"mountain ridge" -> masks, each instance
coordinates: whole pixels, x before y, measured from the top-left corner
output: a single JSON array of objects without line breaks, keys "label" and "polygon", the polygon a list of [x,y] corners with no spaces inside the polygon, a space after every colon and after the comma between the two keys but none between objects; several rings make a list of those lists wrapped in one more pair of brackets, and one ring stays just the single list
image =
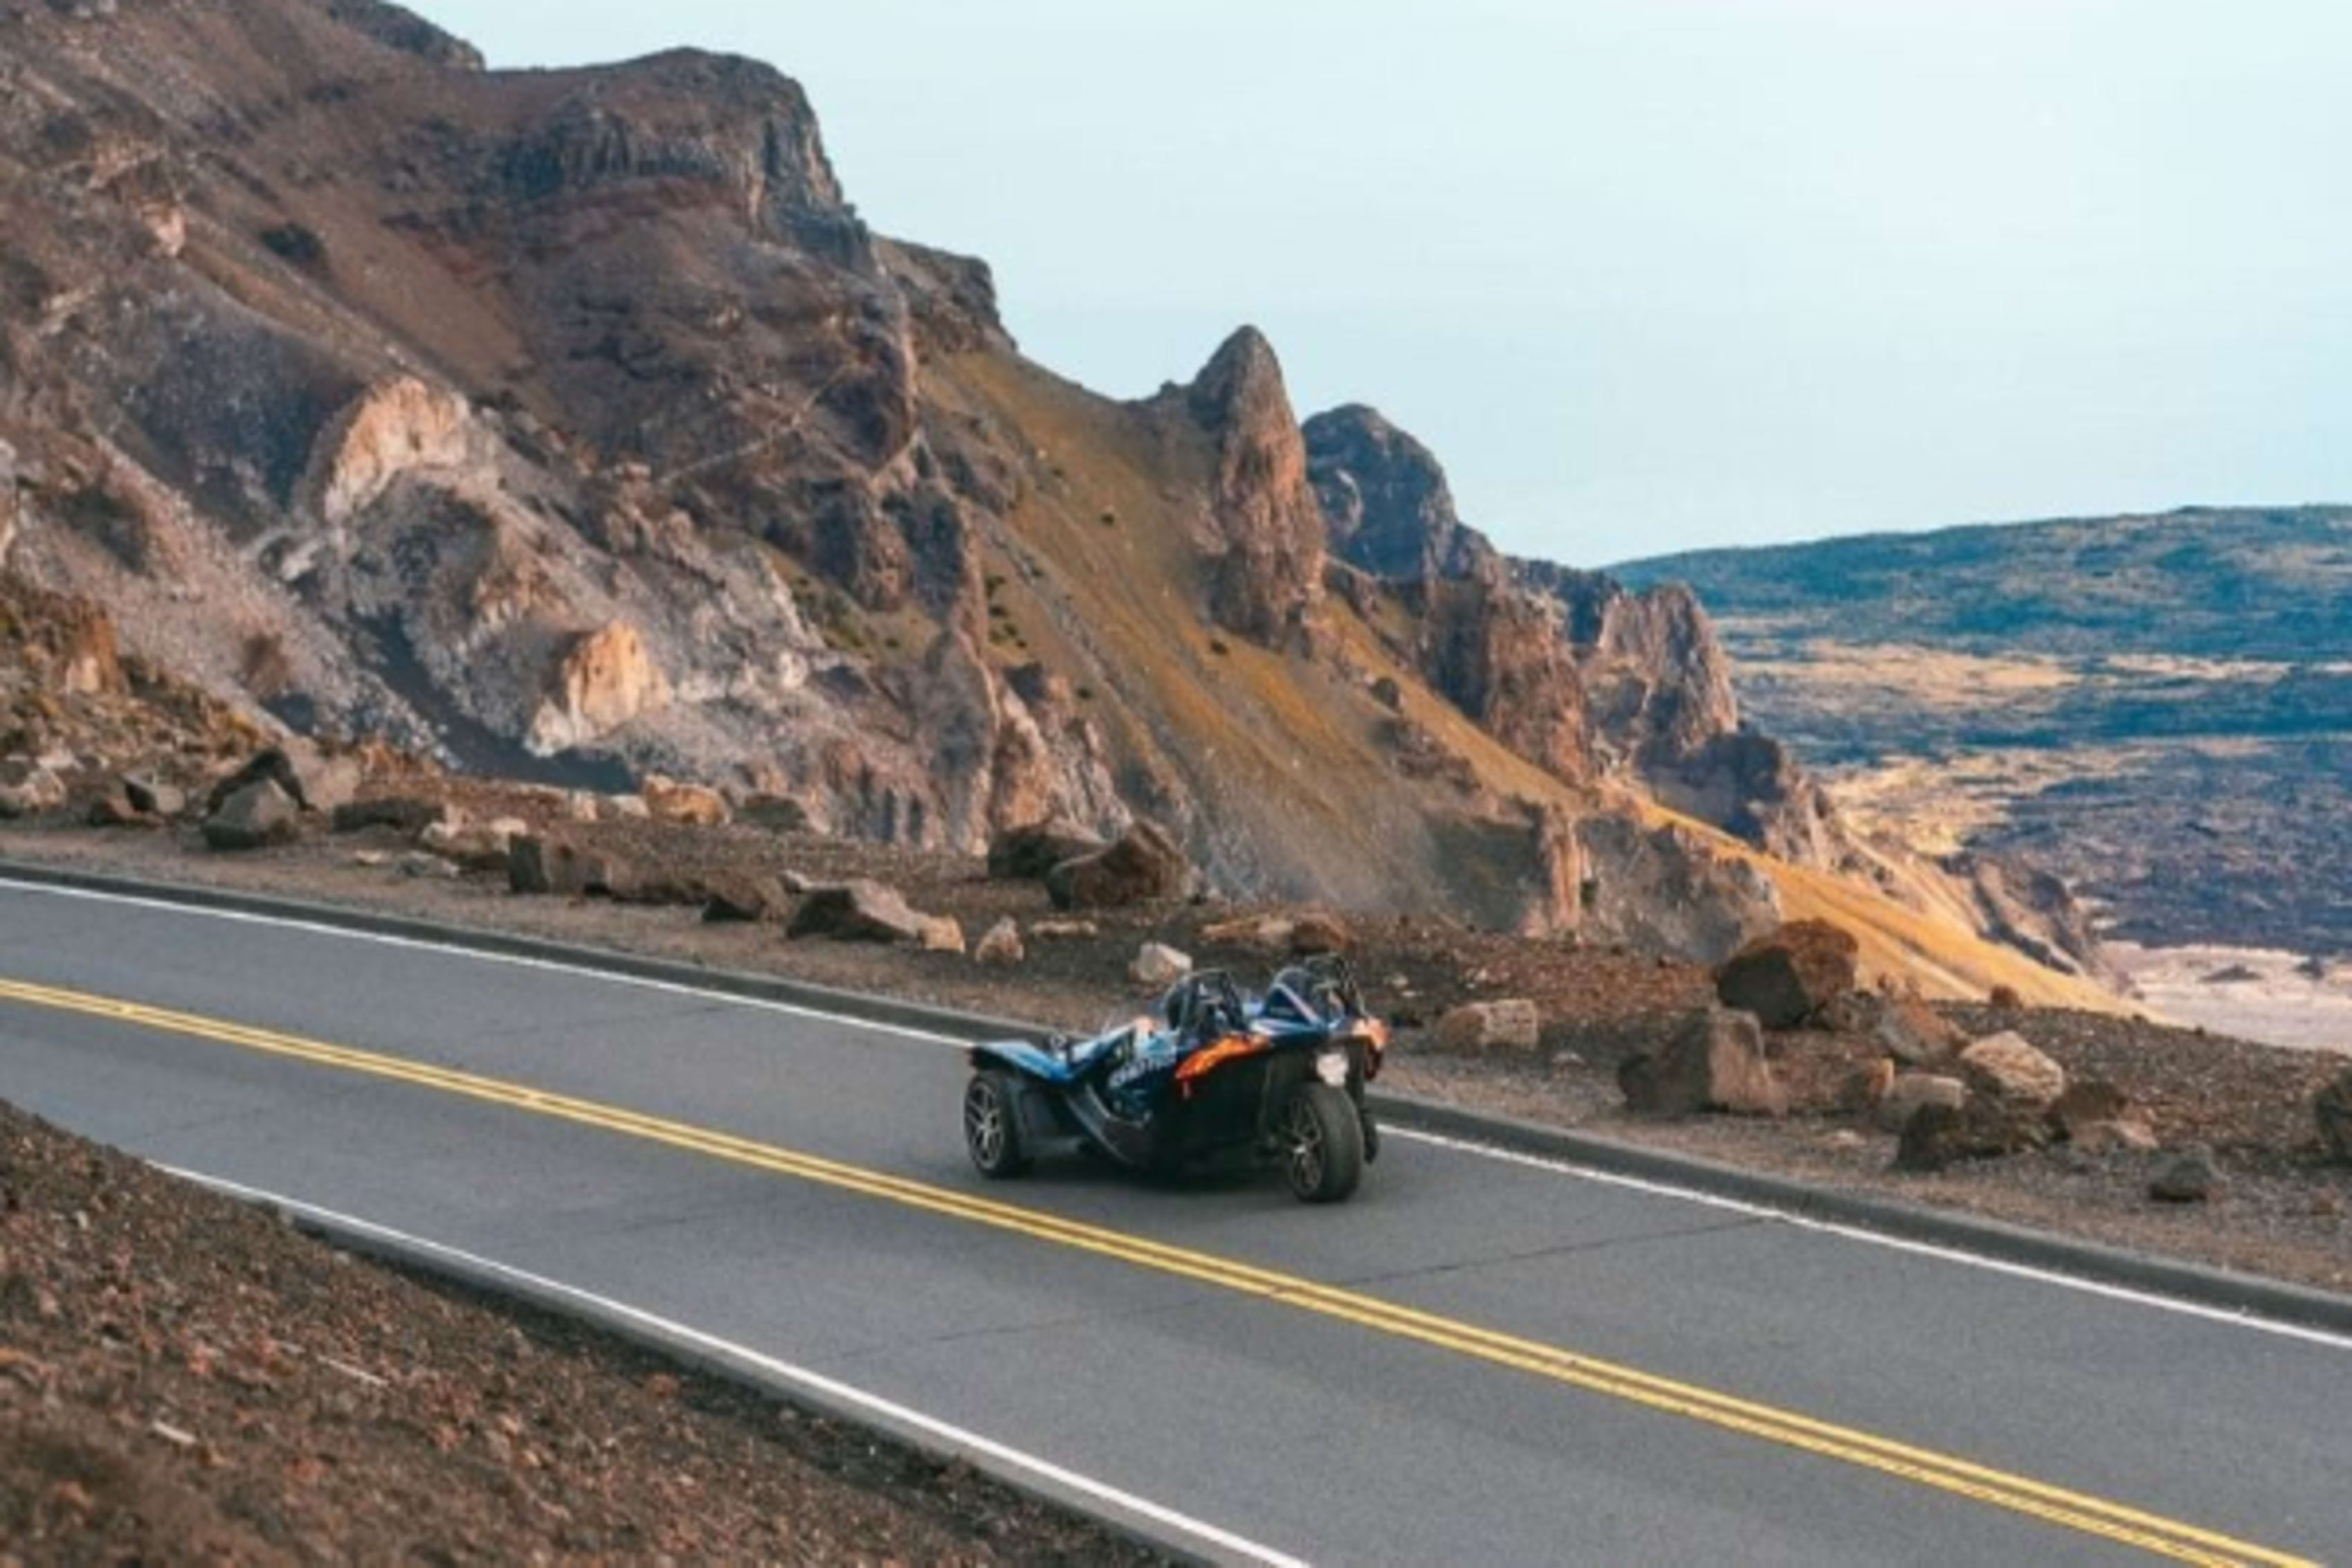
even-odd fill
[{"label": "mountain ridge", "polygon": [[[1454,910],[1483,923],[1608,939],[1634,929],[1714,951],[1778,920],[1771,879],[1690,828],[1643,818],[1633,797],[1690,768],[1680,806],[1791,855],[1843,856],[1823,835],[1773,837],[1768,805],[1801,790],[1793,769],[1706,752],[1738,731],[1706,685],[1705,625],[1694,604],[1635,636],[1633,606],[1570,573],[1535,583],[1521,567],[1384,584],[1332,559],[1328,509],[1271,343],[1243,328],[1184,386],[1122,404],[1024,360],[999,319],[986,264],[873,233],[839,187],[806,93],[771,66],[683,49],[612,67],[505,73],[381,0],[123,0],[108,14],[20,9],[1,16],[0,190],[26,218],[0,239],[0,411],[11,569],[106,604],[140,650],[284,725],[377,734],[478,766],[594,780],[662,771],[780,802],[819,830],[972,852],[1004,826],[1061,816],[1108,831],[1142,814],[1171,825],[1219,886],[1244,893]],[[1694,901],[1706,919],[1674,928],[1667,906]]]}]

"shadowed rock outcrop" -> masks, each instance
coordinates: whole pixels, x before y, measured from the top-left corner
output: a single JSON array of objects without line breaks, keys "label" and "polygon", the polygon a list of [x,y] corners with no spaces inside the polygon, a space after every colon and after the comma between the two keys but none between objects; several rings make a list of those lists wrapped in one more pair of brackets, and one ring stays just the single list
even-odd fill
[{"label": "shadowed rock outcrop", "polygon": [[1324,521],[1308,481],[1306,447],[1272,347],[1256,329],[1244,327],[1229,338],[1183,395],[1184,409],[1213,446],[1215,471],[1202,542],[1207,555],[1209,605],[1217,623],[1268,646],[1304,646],[1309,641],[1323,590]]}]

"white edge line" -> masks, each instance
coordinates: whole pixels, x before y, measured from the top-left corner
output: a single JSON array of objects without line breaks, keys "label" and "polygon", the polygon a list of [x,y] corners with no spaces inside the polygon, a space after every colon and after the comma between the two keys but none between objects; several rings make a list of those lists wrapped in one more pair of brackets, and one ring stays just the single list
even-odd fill
[{"label": "white edge line", "polygon": [[205,907],[144,896],[22,881],[0,876],[0,888],[79,900],[121,904],[183,916],[196,916],[235,923],[258,925],[542,972],[575,975],[653,992],[719,1001],[751,1009],[841,1023],[926,1044],[966,1048],[970,1041],[912,1026],[853,1017],[823,1008],[741,994],[683,983],[614,972],[569,962],[494,952],[456,942],[422,939],[336,925],[289,916]]},{"label": "white edge line", "polygon": [[[1452,1137],[1394,1127],[1383,1129],[1391,1136],[1469,1155],[1782,1223],[1848,1239],[2221,1324],[2341,1349],[2352,1349],[2352,1336],[2219,1308],[1834,1222],[1816,1220],[1781,1209]],[[0,888],[76,900],[127,905],[167,913],[265,926],[590,979],[602,983],[719,1002],[740,1007],[849,1025],[927,1045],[967,1048],[968,1041],[933,1032],[680,983],[609,972],[583,964],[484,951],[455,942],[410,938],[277,915],[203,907],[137,895],[0,879]]]},{"label": "white edge line", "polygon": [[1958,1263],[2114,1300],[2340,1349],[2352,1350],[2352,1336],[2191,1301],[1975,1253],[1943,1245],[1897,1237],[1840,1222],[1816,1219],[1777,1207],[1576,1164],[1565,1160],[1529,1154],[1481,1142],[1410,1129],[1382,1126],[1386,1136],[1685,1202],[1937,1259]]},{"label": "white edge line", "polygon": [[582,1289],[366,1220],[212,1175],[166,1165],[156,1167],[165,1173],[231,1196],[311,1218],[472,1268],[562,1299],[591,1306],[677,1342],[756,1369],[773,1377],[917,1429],[960,1450],[980,1454],[1051,1483],[1178,1531],[1265,1568],[1309,1568],[1304,1561],[1061,1466],[795,1364]]}]

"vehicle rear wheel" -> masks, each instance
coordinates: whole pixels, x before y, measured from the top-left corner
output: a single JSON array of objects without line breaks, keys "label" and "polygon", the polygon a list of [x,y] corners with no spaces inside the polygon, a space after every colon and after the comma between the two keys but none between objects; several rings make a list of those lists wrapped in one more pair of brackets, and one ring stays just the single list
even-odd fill
[{"label": "vehicle rear wheel", "polygon": [[1033,1163],[1023,1144],[1012,1077],[999,1068],[977,1071],[970,1081],[963,1098],[962,1122],[969,1153],[976,1168],[986,1177],[999,1179],[1020,1175]]},{"label": "vehicle rear wheel", "polygon": [[1303,1202],[1333,1203],[1346,1199],[1360,1183],[1364,1163],[1361,1122],[1356,1106],[1344,1090],[1320,1082],[1308,1082],[1295,1090],[1284,1107],[1281,1142],[1286,1174],[1294,1194]]}]

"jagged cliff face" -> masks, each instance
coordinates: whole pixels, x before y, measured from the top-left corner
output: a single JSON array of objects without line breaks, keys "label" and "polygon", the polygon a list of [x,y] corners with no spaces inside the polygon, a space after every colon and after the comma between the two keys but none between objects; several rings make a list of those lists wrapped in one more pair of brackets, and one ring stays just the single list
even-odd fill
[{"label": "jagged cliff face", "polygon": [[1002,326],[984,264],[871,233],[844,196],[801,89],[767,67],[684,51],[598,70],[490,73],[470,48],[383,0],[123,0],[115,7],[0,9],[0,562],[108,605],[133,652],[291,726],[381,733],[482,769],[604,784],[655,769],[796,802],[816,829],[972,850],[998,827],[1062,815],[1111,832],[1139,813],[1169,824],[1226,891],[1454,911],[1487,924],[1658,942],[1704,958],[1776,918],[1771,887],[1685,834],[1643,828],[1615,790],[1634,782],[1767,844],[1799,788],[1783,755],[1738,731],[1717,647],[1694,602],[1504,560],[1457,518],[1434,458],[1365,408],[1297,424],[1272,345],[1244,328],[1186,384],[1126,405],[1090,395],[1023,361]]},{"label": "jagged cliff face", "polygon": [[1674,584],[1634,594],[1605,574],[1505,557],[1457,515],[1441,464],[1426,447],[1371,409],[1353,405],[1314,416],[1305,426],[1313,477],[1334,553],[1405,606],[1415,638],[1403,651],[1434,687],[1522,755],[1564,776],[1585,781],[1608,774],[1634,779],[1670,806],[1790,858],[1830,865],[1841,853],[1822,797],[1776,742],[1742,731],[1724,648],[1694,595]]}]

